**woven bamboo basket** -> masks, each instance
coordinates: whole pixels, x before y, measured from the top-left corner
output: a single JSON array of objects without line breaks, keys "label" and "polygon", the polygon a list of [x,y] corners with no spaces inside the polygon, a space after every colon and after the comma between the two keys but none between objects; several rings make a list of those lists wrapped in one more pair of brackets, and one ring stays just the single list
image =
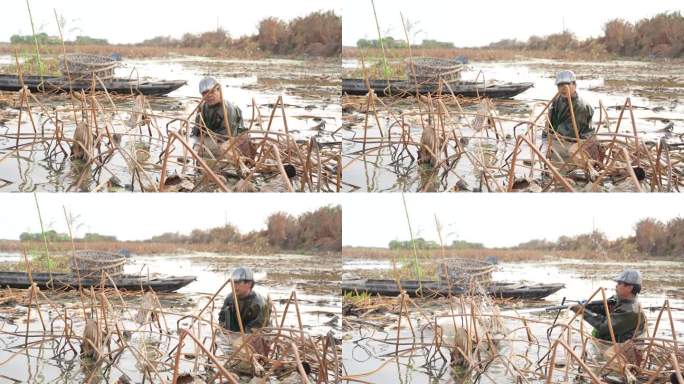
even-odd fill
[{"label": "woven bamboo basket", "polygon": [[87,277],[100,276],[103,271],[112,276],[117,276],[123,273],[125,258],[123,255],[109,252],[86,250],[81,250],[76,252],[71,256],[70,263],[70,268],[73,275],[80,274],[81,277]]},{"label": "woven bamboo basket", "polygon": [[90,54],[68,54],[61,58],[59,66],[60,70],[65,77],[69,75],[74,79],[84,79],[91,78],[95,75],[104,81],[114,77],[114,70],[121,64],[110,57]]},{"label": "woven bamboo basket", "polygon": [[464,67],[462,63],[453,59],[446,59],[426,57],[419,57],[411,59],[405,59],[406,75],[409,80],[419,83],[438,83],[440,80],[448,82],[459,80],[461,71]]},{"label": "woven bamboo basket", "polygon": [[483,283],[487,283],[492,281],[492,273],[497,267],[487,262],[475,260],[459,258],[452,258],[441,261],[439,265],[439,276],[440,280],[447,281],[452,284],[459,285],[467,285],[474,282]]}]

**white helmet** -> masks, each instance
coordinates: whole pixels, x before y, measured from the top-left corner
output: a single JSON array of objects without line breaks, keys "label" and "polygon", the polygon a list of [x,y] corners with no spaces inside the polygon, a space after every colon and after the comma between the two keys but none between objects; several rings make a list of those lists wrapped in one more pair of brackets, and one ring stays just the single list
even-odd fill
[{"label": "white helmet", "polygon": [[202,79],[199,84],[199,90],[200,94],[202,94],[207,91],[214,89],[219,83],[218,82],[214,77],[208,76]]},{"label": "white helmet", "polygon": [[241,266],[237,268],[232,272],[231,277],[234,281],[254,281],[253,273],[251,269],[248,267],[246,267]]},{"label": "white helmet", "polygon": [[564,70],[559,72],[556,76],[555,84],[557,85],[567,83],[575,83],[576,81],[576,77],[573,71],[569,70]]},{"label": "white helmet", "polygon": [[622,273],[612,279],[615,281],[631,285],[642,285],[642,278],[641,274],[638,270],[626,268]]}]

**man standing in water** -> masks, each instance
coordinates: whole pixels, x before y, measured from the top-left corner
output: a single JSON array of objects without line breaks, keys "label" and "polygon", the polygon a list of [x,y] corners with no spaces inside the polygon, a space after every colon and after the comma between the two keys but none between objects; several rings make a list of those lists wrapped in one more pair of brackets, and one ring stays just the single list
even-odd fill
[{"label": "man standing in water", "polygon": [[[230,127],[230,136],[234,138],[246,131],[243,121],[242,112],[239,107],[227,101],[222,99],[221,87],[217,80],[213,77],[208,76],[203,78],[200,82],[199,87],[203,102],[201,105],[201,109],[197,114],[195,120],[195,124],[192,130],[192,136],[200,136],[201,132],[210,131],[217,136],[219,142],[225,141],[229,135],[227,128]],[[224,118],[227,113],[228,119]]]},{"label": "man standing in water", "polygon": [[555,98],[549,108],[549,121],[551,124],[551,129],[564,138],[576,139],[576,135],[573,126],[568,97],[570,97],[575,118],[578,134],[581,139],[586,139],[594,134],[594,130],[591,125],[594,111],[592,106],[585,102],[577,93],[576,77],[573,71],[565,70],[558,73],[556,77],[555,83],[558,89],[558,97]]},{"label": "man standing in water", "polygon": [[[230,331],[236,332],[240,332],[240,320],[244,331],[248,333],[269,325],[270,321],[270,309],[268,300],[260,294],[253,290],[254,284],[253,272],[247,267],[238,267],[232,273],[231,278],[233,281],[235,291],[230,293],[226,298],[220,311],[218,320],[220,325]],[[236,307],[236,301],[239,308],[239,321]],[[237,300],[234,299],[236,294]]]},{"label": "man standing in water", "polygon": [[[245,127],[241,110],[238,106],[223,99],[222,95],[221,86],[214,77],[205,77],[200,81],[199,90],[202,96],[202,103],[200,109],[195,118],[195,123],[190,136],[199,137],[211,132],[212,139],[204,137],[202,141],[202,146],[210,151],[214,157],[225,156],[228,148],[235,148],[244,156],[248,158],[254,158],[255,150],[250,140],[248,131]],[[228,138],[232,138],[236,142],[228,142]]]},{"label": "man standing in water", "polygon": [[[621,274],[614,278],[616,282],[616,296],[612,297],[609,301],[613,301],[615,305],[609,305],[610,323],[602,305],[594,312],[584,310],[584,320],[594,327],[592,335],[597,338],[606,341],[611,342],[610,327],[611,326],[617,343],[623,343],[633,338],[639,336],[646,331],[646,317],[637,298],[637,296],[641,290],[642,280],[641,274],[638,270],[632,269],[625,269]],[[579,303],[569,308],[576,313],[583,309]]]},{"label": "man standing in water", "polygon": [[[548,118],[551,132],[544,132],[543,137],[550,136],[552,152],[551,159],[556,161],[560,159],[564,161],[570,160],[570,156],[577,150],[576,146],[570,144],[581,140],[593,140],[594,130],[592,123],[594,109],[577,94],[576,75],[571,70],[563,70],[557,74],[555,82],[558,89],[558,94],[551,102],[548,113]],[[595,144],[591,143],[583,146],[593,160],[598,158],[598,148]]]}]

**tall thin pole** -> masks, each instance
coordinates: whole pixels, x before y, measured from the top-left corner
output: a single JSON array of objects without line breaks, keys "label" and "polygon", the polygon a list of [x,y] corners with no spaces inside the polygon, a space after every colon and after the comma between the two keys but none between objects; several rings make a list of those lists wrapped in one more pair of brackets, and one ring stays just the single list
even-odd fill
[{"label": "tall thin pole", "polygon": [[34,198],[38,214],[41,229],[41,233],[44,241],[45,249],[47,260],[47,267],[49,275],[49,281],[48,286],[52,286],[52,281],[51,260],[49,254],[48,244],[47,239],[45,232],[39,205],[36,192],[34,192]]},{"label": "tall thin pole", "polygon": [[385,76],[386,79],[389,80],[389,66],[388,68],[385,52],[383,40],[380,29],[377,15],[374,3],[374,0],[371,0],[371,4],[373,9],[376,25],[376,27],[378,35],[378,40],[382,51],[383,57],[383,72]]},{"label": "tall thin pole", "polygon": [[26,0],[26,3],[30,19],[35,46],[38,64],[39,72],[41,78],[41,82],[43,79],[43,75],[42,64],[39,51],[39,47],[32,16],[29,0]]},{"label": "tall thin pole", "polygon": [[410,219],[404,193],[402,193],[402,199],[404,207],[408,225],[410,236],[411,242],[413,246],[414,256],[414,263],[416,274],[417,279],[419,283],[419,288],[422,292],[422,281],[420,268],[419,263],[415,241],[413,235]]}]

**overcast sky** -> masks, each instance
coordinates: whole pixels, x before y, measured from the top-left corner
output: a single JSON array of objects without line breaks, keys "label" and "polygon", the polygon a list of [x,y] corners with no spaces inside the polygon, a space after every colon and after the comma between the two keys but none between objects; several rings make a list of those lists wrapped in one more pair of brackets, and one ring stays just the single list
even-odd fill
[{"label": "overcast sky", "polygon": [[[283,20],[288,20],[320,10],[335,10],[339,16],[342,10],[342,0],[291,0],[287,1],[267,0],[232,1],[210,0],[194,0],[190,2],[181,2],[118,0],[114,1],[70,0],[29,0],[36,30],[55,36],[59,35],[53,9],[67,20],[64,33],[67,40],[71,40],[78,35],[86,35],[97,38],[105,38],[111,43],[134,43],[157,36],[181,37],[186,32],[197,33],[215,29],[217,24],[229,32],[232,37],[256,34],[258,22],[266,17],[275,16]],[[12,34],[31,34],[31,25],[25,0],[4,0],[2,4],[3,21],[0,25],[0,41],[9,41]]]},{"label": "overcast sky", "polygon": [[[292,194],[287,196],[274,194],[144,194],[69,194],[39,193],[38,200],[45,227],[68,234],[63,206],[73,215],[79,215],[77,222],[82,224],[76,235],[80,238],[86,231],[115,236],[120,240],[140,240],[166,232],[178,232],[186,234],[196,228],[204,229],[223,225],[227,221],[237,226],[242,233],[264,229],[267,216],[278,211],[283,211],[295,215],[327,205],[331,195],[317,194]],[[21,231],[37,232],[41,230],[33,194],[28,193],[18,194],[3,193],[0,199],[0,239],[18,239]]]},{"label": "overcast sky", "polygon": [[[563,22],[567,28],[582,39],[601,35],[603,25],[610,19],[618,18],[633,21],[652,16],[660,12],[682,10],[684,2],[680,0],[657,0],[653,1],[625,0],[619,2],[588,0],[576,0],[572,2],[557,2],[527,0],[509,1],[498,0],[492,1],[390,0],[376,0],[375,4],[381,31],[389,31],[392,37],[405,39],[400,15],[400,11],[411,23],[419,22],[414,30],[422,30],[413,41],[412,33],[408,34],[413,42],[418,42],[425,38],[453,42],[458,47],[481,46],[506,38],[515,38],[526,41],[531,35],[546,35],[563,31]],[[377,31],[370,0],[344,1],[343,12],[343,45],[354,46],[359,38],[377,39]]]},{"label": "overcast sky", "polygon": [[[642,218],[651,217],[664,221],[676,217],[684,217],[684,207],[681,196],[664,194],[437,194],[405,194],[414,236],[438,241],[434,214],[438,217],[443,229],[444,244],[449,244],[454,240],[463,240],[482,243],[490,247],[513,246],[532,239],[556,240],[560,235],[573,235],[591,232],[593,225],[612,239],[633,234],[634,224]],[[343,201],[343,245],[387,247],[390,240],[406,240],[410,238],[401,193],[383,194],[369,194],[345,194]]]}]

